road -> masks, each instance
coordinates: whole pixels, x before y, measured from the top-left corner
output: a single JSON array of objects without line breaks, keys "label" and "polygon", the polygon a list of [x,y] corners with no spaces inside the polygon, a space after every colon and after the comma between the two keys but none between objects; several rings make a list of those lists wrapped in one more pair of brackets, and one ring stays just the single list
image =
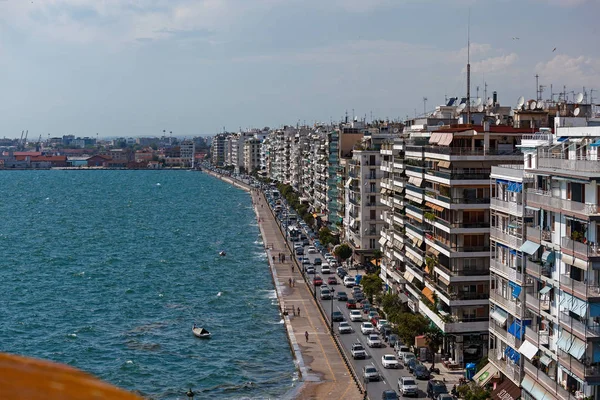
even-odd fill
[{"label": "road", "polygon": [[[334,322],[334,332],[339,338],[345,352],[353,366],[358,376],[362,378],[362,371],[365,366],[373,364],[381,375],[382,380],[369,382],[365,385],[370,399],[380,399],[383,391],[392,389],[398,392],[398,378],[405,376],[413,376],[402,366],[398,369],[384,369],[380,360],[384,354],[395,354],[394,349],[387,344],[381,348],[371,348],[367,346],[367,336],[362,334],[360,330],[361,322],[351,322],[349,316],[349,311],[346,306],[346,302],[335,300],[321,300],[319,296],[320,291],[317,287],[316,294],[317,301],[322,305],[330,325],[332,306],[334,311],[341,311],[353,329],[353,333],[340,335],[337,330],[338,322]],[[327,286],[335,288],[335,292],[345,291],[351,299],[352,288],[344,288],[342,279],[338,277],[334,267],[331,274],[323,274],[320,267],[316,266],[317,273],[326,283],[328,277],[335,276],[339,284]],[[350,354],[351,344],[360,341],[367,352],[367,358],[363,360],[354,360]],[[323,253],[308,254],[308,248],[313,245],[311,239],[311,244],[304,247],[304,254],[296,258],[308,257],[312,266],[316,257],[326,260]],[[417,380],[419,391],[418,398],[426,398],[427,380]],[[307,280],[312,283],[314,275],[307,275]],[[282,218],[281,224],[285,231],[286,219]],[[290,241],[290,247],[294,247],[294,243]],[[302,232],[308,235],[308,231],[304,230]]]}]

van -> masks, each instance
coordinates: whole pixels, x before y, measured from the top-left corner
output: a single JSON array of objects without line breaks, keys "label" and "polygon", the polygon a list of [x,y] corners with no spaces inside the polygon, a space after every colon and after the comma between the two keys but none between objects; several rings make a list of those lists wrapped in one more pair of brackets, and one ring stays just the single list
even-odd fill
[{"label": "van", "polygon": [[322,274],[330,274],[331,272],[330,267],[328,263],[322,263],[321,266],[321,270]]}]

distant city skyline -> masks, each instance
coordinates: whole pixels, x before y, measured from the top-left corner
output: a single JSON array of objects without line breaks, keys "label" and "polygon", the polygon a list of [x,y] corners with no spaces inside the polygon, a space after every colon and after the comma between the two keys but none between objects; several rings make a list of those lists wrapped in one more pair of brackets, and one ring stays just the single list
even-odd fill
[{"label": "distant city skyline", "polygon": [[23,2],[0,0],[0,108],[0,137],[18,138],[23,130],[29,130],[29,137],[73,135],[96,137],[161,136],[163,129],[179,137],[207,136],[226,131],[341,120],[346,112],[359,118],[404,119],[434,108],[448,97],[466,95],[467,17],[471,13],[471,97],[483,97],[486,83],[488,96],[497,90],[500,104],[514,106],[518,97],[536,98],[536,73],[544,87],[543,99],[566,88],[568,96],[585,90],[600,102],[600,46],[595,45],[598,29],[595,19],[600,13],[599,0],[458,0],[442,2],[431,0],[203,0],[152,0],[136,2],[76,0]]}]

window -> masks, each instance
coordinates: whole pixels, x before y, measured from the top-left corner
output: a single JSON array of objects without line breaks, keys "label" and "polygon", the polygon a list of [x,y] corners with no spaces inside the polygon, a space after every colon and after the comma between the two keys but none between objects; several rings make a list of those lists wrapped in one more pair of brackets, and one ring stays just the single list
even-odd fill
[{"label": "window", "polygon": [[370,218],[371,220],[375,220],[376,218],[376,210],[370,210]]},{"label": "window", "polygon": [[370,196],[370,201],[369,201],[371,205],[375,205],[376,201],[376,196]]},{"label": "window", "polygon": [[376,248],[376,240],[374,239],[369,239],[369,248],[373,249]]},{"label": "window", "polygon": [[369,164],[371,165],[375,165],[376,163],[376,156],[374,155],[370,155]]},{"label": "window", "polygon": [[374,183],[370,183],[370,191],[371,193],[375,193],[376,191],[376,184]]}]

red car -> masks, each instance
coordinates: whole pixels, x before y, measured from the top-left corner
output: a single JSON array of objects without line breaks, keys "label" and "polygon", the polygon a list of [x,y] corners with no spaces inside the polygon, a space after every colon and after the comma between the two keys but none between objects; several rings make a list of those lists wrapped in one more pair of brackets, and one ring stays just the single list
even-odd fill
[{"label": "red car", "polygon": [[346,307],[349,309],[356,309],[356,301],[353,299],[348,299],[347,304],[346,302]]},{"label": "red car", "polygon": [[373,326],[377,326],[377,322],[379,321],[380,317],[378,316],[373,316],[371,319],[371,324],[372,322]]},{"label": "red car", "polygon": [[314,286],[321,286],[323,283],[323,281],[321,277],[317,275],[317,276],[314,277],[313,282]]},{"label": "red car", "polygon": [[330,276],[327,281],[327,284],[330,285],[337,285],[338,283],[337,279],[333,276]]}]

